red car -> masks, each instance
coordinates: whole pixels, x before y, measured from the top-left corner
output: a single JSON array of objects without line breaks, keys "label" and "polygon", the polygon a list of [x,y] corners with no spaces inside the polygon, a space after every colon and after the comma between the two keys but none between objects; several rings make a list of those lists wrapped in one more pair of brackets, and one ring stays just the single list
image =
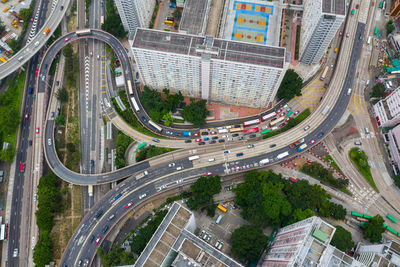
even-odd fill
[{"label": "red car", "polygon": [[210,176],[214,173],[212,172],[207,172],[206,171],[205,176]]},{"label": "red car", "polygon": [[215,131],[211,131],[210,134],[213,135],[217,134],[217,132]]},{"label": "red car", "polygon": [[316,142],[316,140],[314,139],[309,142],[310,145]]},{"label": "red car", "polygon": [[36,71],[36,72],[35,76],[38,77],[39,69],[39,67]]},{"label": "red car", "polygon": [[340,31],[339,34],[340,38],[343,34],[342,31]]},{"label": "red car", "polygon": [[197,137],[198,136],[200,136],[200,133],[194,133],[193,135]]},{"label": "red car", "polygon": [[130,202],[126,204],[125,207],[128,208],[133,205],[133,202]]},{"label": "red car", "polygon": [[39,128],[40,127],[36,128],[36,134],[39,134]]},{"label": "red car", "polygon": [[26,113],[25,115],[25,119],[28,119],[29,117],[29,113]]},{"label": "red car", "polygon": [[295,116],[299,114],[301,112],[298,110],[295,112],[294,113]]},{"label": "red car", "polygon": [[285,126],[287,124],[283,123],[278,126],[281,128]]},{"label": "red car", "polygon": [[96,245],[98,245],[101,239],[101,237],[97,237],[94,243]]},{"label": "red car", "polygon": [[288,117],[288,119],[287,117],[285,121],[288,122],[291,118],[292,117]]},{"label": "red car", "polygon": [[93,57],[93,51],[90,51],[90,57]]},{"label": "red car", "polygon": [[347,39],[349,37],[349,33],[347,33],[346,35]]},{"label": "red car", "polygon": [[287,114],[284,112],[279,115],[282,117],[286,115]]},{"label": "red car", "polygon": [[34,17],[31,17],[30,22],[33,22],[34,21]]},{"label": "red car", "polygon": [[70,39],[70,37],[68,37],[63,40],[66,42],[68,42]]},{"label": "red car", "polygon": [[201,139],[196,139],[193,141],[197,142],[201,142],[203,140]]}]

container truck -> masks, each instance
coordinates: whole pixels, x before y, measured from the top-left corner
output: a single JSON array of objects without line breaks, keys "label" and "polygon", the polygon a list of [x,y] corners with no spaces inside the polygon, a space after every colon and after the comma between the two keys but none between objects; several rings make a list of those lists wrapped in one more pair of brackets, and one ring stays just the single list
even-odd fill
[{"label": "container truck", "polygon": [[284,158],[289,155],[289,152],[287,151],[285,152],[284,152],[280,154],[277,155],[276,159],[279,160]]}]

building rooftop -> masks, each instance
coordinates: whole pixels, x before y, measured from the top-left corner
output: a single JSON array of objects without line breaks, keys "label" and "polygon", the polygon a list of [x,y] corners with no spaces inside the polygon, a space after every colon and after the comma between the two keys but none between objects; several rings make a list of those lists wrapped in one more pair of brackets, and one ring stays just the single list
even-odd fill
[{"label": "building rooftop", "polygon": [[205,37],[176,33],[153,30],[138,28],[132,44],[133,48],[140,48],[152,50],[199,57],[203,54],[209,54],[213,59],[251,64],[256,65],[261,65],[278,68],[283,68],[285,60],[285,50],[284,48],[261,45],[218,39],[209,36]]},{"label": "building rooftop", "polygon": [[209,7],[210,0],[186,0],[184,6],[182,17],[180,24],[179,31],[184,31],[184,33],[196,35],[202,35],[204,34],[207,18]]},{"label": "building rooftop", "polygon": [[328,13],[338,15],[345,15],[345,0],[323,0],[322,3],[322,10],[324,13]]}]

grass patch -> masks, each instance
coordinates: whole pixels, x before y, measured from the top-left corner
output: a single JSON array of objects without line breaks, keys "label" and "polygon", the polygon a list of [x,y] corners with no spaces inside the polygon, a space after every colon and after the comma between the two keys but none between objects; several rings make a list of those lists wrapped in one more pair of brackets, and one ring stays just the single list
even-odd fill
[{"label": "grass patch", "polygon": [[299,124],[308,117],[311,113],[309,109],[306,109],[296,117],[291,119],[285,126],[280,129],[276,131],[272,131],[264,135],[263,138],[264,139],[274,136],[280,133],[282,133],[298,125]]},{"label": "grass patch", "polygon": [[295,49],[294,60],[298,60],[299,56],[299,47],[300,37],[301,29],[300,25],[297,25],[296,28],[296,34]]},{"label": "grass patch", "polygon": [[[159,4],[157,0],[156,3],[152,16],[151,21],[149,27],[151,29],[155,28],[154,27],[155,19],[156,19],[159,7]],[[152,0],[148,0],[146,1],[150,1]]]},{"label": "grass patch", "polygon": [[136,161],[139,162],[156,156],[173,151],[176,149],[163,147],[158,147],[151,145],[148,146],[140,150],[136,153]]},{"label": "grass patch", "polygon": [[168,138],[158,135],[152,132],[143,126],[138,120],[132,109],[130,107],[126,94],[124,90],[120,90],[118,93],[122,102],[127,108],[125,111],[121,111],[115,99],[111,99],[115,110],[122,118],[128,124],[137,131],[143,134],[154,137],[164,139],[168,139]]},{"label": "grass patch", "polygon": [[322,158],[326,161],[334,168],[341,173],[343,173],[337,164],[330,155],[326,155]]},{"label": "grass patch", "polygon": [[370,169],[370,167],[368,163],[368,158],[364,151],[358,148],[352,148],[349,152],[349,157],[358,170],[361,174],[374,189],[375,191],[379,192],[378,188],[377,187],[374,182]]},{"label": "grass patch", "polygon": [[118,169],[126,166],[125,155],[125,153],[130,144],[133,142],[133,139],[123,133],[123,132],[119,130],[117,131],[116,146],[117,144],[116,153],[115,164]]}]

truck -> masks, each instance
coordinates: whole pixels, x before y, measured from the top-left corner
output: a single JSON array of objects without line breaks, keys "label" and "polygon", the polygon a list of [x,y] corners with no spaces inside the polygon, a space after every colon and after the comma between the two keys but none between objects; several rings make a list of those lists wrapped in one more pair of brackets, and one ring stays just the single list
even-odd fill
[{"label": "truck", "polygon": [[326,115],[330,108],[329,106],[326,106],[322,112],[322,115]]},{"label": "truck", "polygon": [[308,144],[304,143],[298,147],[297,150],[299,152],[305,149],[306,147],[307,149],[307,145]]},{"label": "truck", "polygon": [[287,151],[282,153],[281,153],[277,155],[276,159],[279,160],[284,158],[289,155],[289,152]]},{"label": "truck", "polygon": [[269,159],[267,158],[262,160],[258,163],[261,165],[268,164],[269,163]]},{"label": "truck", "polygon": [[200,158],[200,156],[198,155],[194,155],[196,156],[191,156],[187,159],[190,161],[192,161]]},{"label": "truck", "polygon": [[186,131],[184,133],[183,131],[183,136],[191,136],[191,133]]},{"label": "truck", "polygon": [[142,178],[143,178],[143,177],[148,175],[148,171],[145,171],[141,173],[136,176],[136,180],[138,180]]},{"label": "truck", "polygon": [[93,196],[93,185],[89,185],[88,188],[88,194],[89,196]]},{"label": "truck", "polygon": [[48,35],[50,32],[50,28],[46,27],[43,32],[44,35]]},{"label": "truck", "polygon": [[297,147],[301,144],[304,143],[304,138],[301,139],[291,144],[290,145],[291,148]]}]

